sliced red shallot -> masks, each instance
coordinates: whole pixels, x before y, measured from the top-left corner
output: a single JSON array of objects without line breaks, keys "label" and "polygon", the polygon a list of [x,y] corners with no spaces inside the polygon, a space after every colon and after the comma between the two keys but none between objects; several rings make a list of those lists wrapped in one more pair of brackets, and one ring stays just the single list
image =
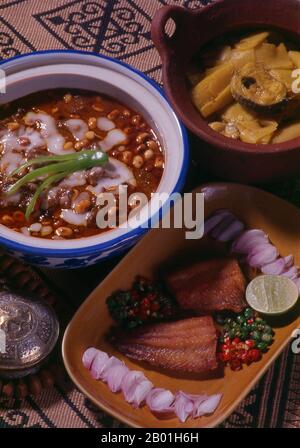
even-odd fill
[{"label": "sliced red shallot", "polygon": [[153,384],[147,379],[143,380],[137,384],[136,385],[134,391],[134,395],[132,403],[133,407],[137,408],[141,406],[145,401],[147,396],[149,393],[153,388]]},{"label": "sliced red shallot", "polygon": [[252,249],[259,244],[265,243],[268,242],[268,236],[262,230],[256,229],[251,229],[253,230],[249,230],[242,232],[242,233],[234,242],[232,246],[232,252],[244,254],[248,254],[250,251]]},{"label": "sliced red shallot", "polygon": [[199,417],[206,414],[210,414],[214,412],[219,404],[222,397],[222,394],[215,394],[208,397],[200,402],[195,410],[194,414],[194,418]]},{"label": "sliced red shallot", "polygon": [[293,266],[294,262],[294,256],[292,255],[286,255],[288,256],[284,257],[285,262],[285,266],[288,268],[291,268],[289,267]]},{"label": "sliced red shallot", "polygon": [[264,265],[261,269],[261,270],[264,274],[273,275],[279,275],[283,272],[286,267],[285,261],[284,258],[278,258],[278,259],[268,264]]},{"label": "sliced red shallot", "polygon": [[231,214],[228,214],[228,215],[224,217],[222,221],[212,230],[211,235],[213,238],[218,239],[219,235],[223,233],[228,227],[231,223],[235,221],[235,217]]},{"label": "sliced red shallot", "polygon": [[106,382],[110,390],[115,393],[122,390],[125,400],[137,408],[146,402],[151,412],[161,418],[173,418],[176,413],[181,422],[185,422],[188,417],[195,418],[206,413],[210,413],[214,411],[220,400],[222,394],[217,394],[210,397],[206,395],[196,395],[185,393],[181,391],[175,395],[169,390],[161,388],[154,388],[152,382],[147,379],[142,371],[131,371],[124,363],[114,356],[110,357],[106,353],[94,348],[90,348],[85,351],[82,361],[86,368],[90,369],[92,377]]},{"label": "sliced red shallot", "polygon": [[117,365],[115,365],[109,368],[106,373],[107,384],[110,390],[115,393],[120,391],[121,390],[122,382],[125,376],[129,371],[125,364],[121,363],[123,364]]},{"label": "sliced red shallot", "polygon": [[135,398],[135,390],[138,384],[148,379],[144,375],[141,371],[137,371],[133,370],[128,372],[123,379],[122,386],[122,391],[124,395],[125,400],[130,403],[134,403],[133,402]]},{"label": "sliced red shallot", "polygon": [[90,367],[91,372],[91,376],[95,379],[99,379],[101,378],[101,374],[106,364],[108,363],[109,359],[108,354],[99,350],[98,349],[96,356],[93,361]]},{"label": "sliced red shallot", "polygon": [[251,250],[247,257],[247,261],[250,266],[253,267],[261,269],[262,267],[263,266],[272,262],[275,261],[278,256],[278,251],[275,246],[269,243],[264,243],[266,244],[260,244]]},{"label": "sliced red shallot", "polygon": [[159,388],[153,388],[148,394],[146,399],[146,403],[149,408],[153,413],[162,414],[167,414],[168,416],[172,413],[174,413],[174,405],[173,407],[175,396],[171,391],[165,389]]},{"label": "sliced red shallot", "polygon": [[280,274],[283,276],[285,276],[292,280],[294,280],[298,277],[299,271],[299,267],[297,266],[293,266],[287,269],[283,272]]},{"label": "sliced red shallot", "polygon": [[98,379],[100,379],[105,382],[107,382],[108,374],[111,368],[125,364],[117,358],[113,356],[111,357],[110,357],[103,367],[99,375]]},{"label": "sliced red shallot", "polygon": [[234,216],[227,210],[219,209],[221,210],[218,210],[212,215],[207,219],[205,220],[204,225],[204,235],[206,235],[209,233],[220,223],[229,215],[230,216]]},{"label": "sliced red shallot", "polygon": [[286,268],[291,267],[294,263],[294,259],[293,255],[289,255],[285,257],[284,257]]},{"label": "sliced red shallot", "polygon": [[90,369],[93,362],[98,352],[99,351],[95,348],[91,347],[92,348],[88,348],[84,353],[82,358],[82,362],[85,368]]},{"label": "sliced red shallot", "polygon": [[234,219],[227,227],[227,228],[217,235],[216,239],[219,241],[223,242],[227,242],[231,241],[237,237],[243,230],[245,226],[244,225],[241,221]]},{"label": "sliced red shallot", "polygon": [[292,266],[293,264],[294,259],[292,255],[287,256],[279,258],[273,262],[265,265],[261,268],[261,270],[264,274],[273,275],[279,275],[288,268]]},{"label": "sliced red shallot", "polygon": [[175,396],[175,412],[180,422],[185,422],[189,416],[190,417],[193,413],[194,407],[195,397],[185,393],[181,391],[179,391]]}]

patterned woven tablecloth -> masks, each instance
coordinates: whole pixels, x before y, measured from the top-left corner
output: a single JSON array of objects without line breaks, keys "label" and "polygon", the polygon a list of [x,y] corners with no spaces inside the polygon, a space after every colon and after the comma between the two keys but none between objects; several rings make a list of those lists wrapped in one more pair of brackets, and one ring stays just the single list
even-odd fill
[{"label": "patterned woven tablecloth", "polygon": [[[6,59],[20,54],[48,49],[71,49],[91,51],[115,57],[138,68],[161,84],[161,69],[159,57],[151,42],[150,33],[151,18],[157,9],[166,4],[177,4],[192,8],[203,7],[209,0],[58,0],[0,0],[0,59]],[[300,427],[300,355],[294,356],[289,347],[232,415],[221,425],[224,427]],[[15,401],[13,406],[3,407],[0,402],[0,428],[19,427],[123,427],[120,423],[93,407],[68,379],[51,389],[46,390],[37,397],[30,397],[23,401]],[[99,282],[117,261],[113,261],[91,268],[74,272],[59,272],[40,270],[39,272],[74,311],[78,305]],[[300,184],[297,178],[286,183],[268,188],[300,206]],[[200,179],[197,175],[197,183],[208,178],[202,173]]]}]

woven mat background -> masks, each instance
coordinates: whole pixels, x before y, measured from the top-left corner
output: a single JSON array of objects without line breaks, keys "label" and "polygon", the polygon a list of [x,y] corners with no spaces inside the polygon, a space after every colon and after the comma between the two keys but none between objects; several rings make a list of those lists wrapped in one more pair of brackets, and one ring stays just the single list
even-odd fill
[{"label": "woven mat background", "polygon": [[[154,12],[164,4],[177,4],[192,8],[198,8],[208,4],[209,0],[77,0],[0,0],[0,59],[5,59],[24,53],[48,49],[71,49],[92,51],[118,58],[134,66],[161,83],[161,70],[159,57],[150,40],[150,25]],[[296,356],[288,348],[238,408],[222,426],[227,427],[300,427],[300,355]],[[67,379],[53,389],[44,391],[40,396],[16,403],[12,406],[0,404],[0,428],[21,427],[74,427],[123,427],[120,423],[93,407],[78,390]],[[113,266],[114,261],[84,271],[68,272],[54,272],[40,270],[39,273],[71,308],[75,309],[79,304]],[[300,206],[300,179],[293,179],[286,183],[267,188]],[[206,177],[198,174],[198,183]]]}]

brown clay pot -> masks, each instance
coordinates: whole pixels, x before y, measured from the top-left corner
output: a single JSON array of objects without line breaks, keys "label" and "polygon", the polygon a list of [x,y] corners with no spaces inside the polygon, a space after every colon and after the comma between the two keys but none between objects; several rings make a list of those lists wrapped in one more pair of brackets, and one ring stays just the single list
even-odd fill
[{"label": "brown clay pot", "polygon": [[[266,29],[275,28],[285,32],[300,42],[300,0],[220,0],[208,6],[197,10],[190,10],[177,6],[166,6],[157,11],[152,22],[152,39],[160,54],[162,60],[164,89],[176,113],[190,131],[199,137],[198,149],[201,165],[213,175],[229,180],[252,183],[273,181],[300,173],[300,138],[279,144],[258,145],[245,143],[227,138],[210,129],[206,122],[192,104],[186,80],[186,73],[188,65],[193,55],[204,45],[216,37],[237,29],[252,27]],[[165,28],[169,18],[175,22],[176,30],[170,38],[166,33]]]}]

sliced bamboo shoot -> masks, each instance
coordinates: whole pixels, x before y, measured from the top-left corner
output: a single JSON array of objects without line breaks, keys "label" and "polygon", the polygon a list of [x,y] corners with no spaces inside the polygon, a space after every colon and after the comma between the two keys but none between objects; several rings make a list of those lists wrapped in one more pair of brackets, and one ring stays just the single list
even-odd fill
[{"label": "sliced bamboo shoot", "polygon": [[235,47],[240,50],[247,50],[252,49],[263,43],[268,38],[269,34],[269,32],[262,32],[250,36],[243,39],[239,42],[237,43]]},{"label": "sliced bamboo shoot", "polygon": [[222,110],[222,109],[233,101],[233,99],[230,86],[227,86],[216,98],[208,103],[205,104],[200,110],[201,114],[206,118],[218,111]]},{"label": "sliced bamboo shoot", "polygon": [[232,75],[234,70],[233,65],[229,62],[220,66],[220,68],[207,77],[205,78],[192,89],[192,99],[194,104],[200,111],[206,104],[211,102],[217,98],[219,94],[220,94],[229,86]]},{"label": "sliced bamboo shoot", "polygon": [[295,138],[300,137],[300,120],[299,122],[295,122],[285,126],[279,130],[277,131],[272,140],[272,143],[281,143]]},{"label": "sliced bamboo shoot", "polygon": [[298,51],[289,51],[288,54],[291,60],[296,67],[296,68],[300,68],[300,52]]}]

